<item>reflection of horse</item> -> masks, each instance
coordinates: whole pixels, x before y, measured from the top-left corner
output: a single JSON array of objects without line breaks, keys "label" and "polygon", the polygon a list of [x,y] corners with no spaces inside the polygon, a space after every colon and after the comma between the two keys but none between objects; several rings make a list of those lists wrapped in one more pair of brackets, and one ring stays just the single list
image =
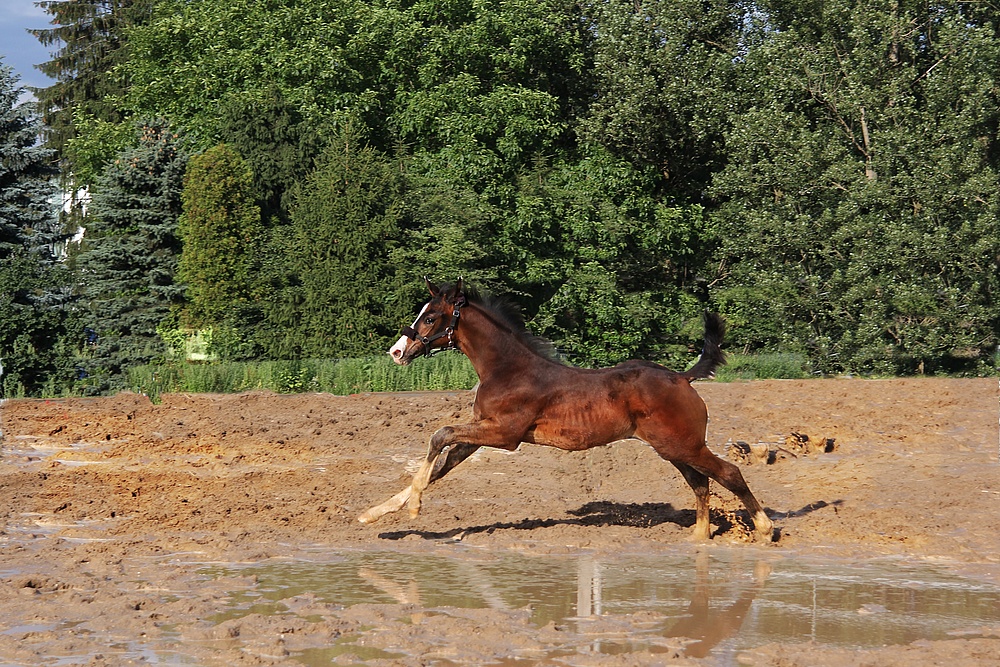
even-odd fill
[{"label": "reflection of horse", "polygon": [[[665,651],[662,642],[652,641],[648,650],[653,653],[675,652],[678,657],[705,658],[720,643],[736,635],[741,629],[756,597],[762,589],[771,571],[770,566],[764,561],[755,562],[753,583],[739,583],[737,598],[723,605],[717,598],[713,605],[709,554],[701,550],[695,557],[691,598],[685,614],[658,631],[648,629],[639,636],[629,636],[630,644],[658,635],[670,641]],[[600,652],[602,643],[600,623],[602,618],[627,623],[630,616],[606,615],[604,610],[606,571],[614,572],[617,568],[606,569],[605,564],[592,555],[578,557],[576,564],[576,605],[547,610],[546,614],[556,613],[552,621],[574,620],[578,633],[576,641],[584,644],[576,649],[584,652]],[[464,606],[510,612],[524,608],[523,598],[505,599],[503,591],[510,593],[511,579],[502,577],[494,582],[495,574],[474,562],[449,558],[448,563],[455,568],[448,576],[454,590],[456,583],[461,587]],[[439,587],[434,584],[442,570],[438,567],[426,572],[421,583],[411,576],[406,584],[372,567],[360,567],[358,573],[361,578],[400,604],[414,606],[412,617],[414,624],[424,619],[428,608],[441,607],[434,594]],[[623,598],[613,584],[608,591],[612,603],[627,602],[626,608],[642,608],[644,601],[656,605],[661,604],[656,595]],[[545,577],[545,587],[553,599],[568,603],[571,598],[563,588],[553,591],[551,578]],[[516,590],[527,588],[535,593],[531,579],[513,575],[517,583]],[[570,635],[561,635],[560,652],[572,647],[574,638]],[[431,589],[426,597],[421,594],[421,585]],[[689,580],[690,574],[684,566],[684,580]],[[611,637],[606,640],[615,643],[620,640]]]},{"label": "reflection of horse", "polygon": [[[725,606],[711,605],[711,591],[708,554],[700,551],[695,558],[694,588],[686,614],[661,635],[666,638],[684,639],[682,655],[693,658],[706,658],[717,644],[739,633],[755,598],[762,588],[771,572],[770,566],[765,561],[758,561],[754,567],[754,581],[752,585],[741,586],[737,599]],[[584,619],[601,616],[604,590],[601,562],[585,556],[578,562],[577,597],[577,618]]]},{"label": "reflection of horse", "polygon": [[688,609],[689,615],[672,626],[665,636],[670,637],[681,637],[697,640],[685,646],[684,655],[694,658],[704,658],[720,642],[736,634],[741,628],[754,600],[770,573],[770,566],[762,561],[756,563],[754,570],[754,586],[742,587],[736,600],[724,608],[714,608],[710,605],[711,597],[709,586],[709,567],[707,554],[699,553],[696,559],[696,569],[695,586]]},{"label": "reflection of horse", "polygon": [[[410,486],[389,500],[364,512],[358,520],[367,524],[408,504],[412,516],[418,515],[423,491],[484,445],[512,451],[523,441],[577,452],[633,436],[648,442],[662,458],[677,466],[696,496],[695,538],[709,539],[709,477],[738,496],[753,519],[760,540],[772,540],[773,524],[747,486],[738,467],[715,456],[706,445],[707,409],[690,382],[712,376],[725,357],[720,347],[725,326],[717,315],[706,315],[705,345],[700,360],[689,370],[680,374],[653,363],[632,360],[611,368],[593,370],[570,367],[555,360],[549,345],[527,333],[522,319],[512,309],[464,290],[462,281],[442,289],[427,281],[432,298],[389,352],[396,363],[405,364],[436,349],[458,349],[469,358],[481,380],[473,408],[473,423],[443,427],[431,437],[428,453]],[[441,465],[435,465],[446,448],[449,452]]]}]

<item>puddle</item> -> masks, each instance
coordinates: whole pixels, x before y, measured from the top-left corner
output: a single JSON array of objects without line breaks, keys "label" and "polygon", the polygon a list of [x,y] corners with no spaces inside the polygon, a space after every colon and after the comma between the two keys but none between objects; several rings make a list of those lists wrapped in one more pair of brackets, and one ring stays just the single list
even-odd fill
[{"label": "puddle", "polygon": [[52,460],[64,465],[72,467],[91,465],[98,461],[72,458],[76,456],[89,457],[101,451],[102,447],[92,443],[78,442],[66,444],[57,444],[50,438],[40,436],[18,435],[2,441],[2,457],[5,464],[23,465]]},{"label": "puddle", "polygon": [[[408,604],[429,612],[463,609],[529,610],[531,624],[539,628],[551,624],[566,626],[586,640],[586,652],[611,653],[640,650],[661,651],[664,646],[681,647],[681,654],[717,665],[735,664],[735,652],[774,642],[866,648],[978,634],[983,627],[1000,624],[1000,585],[957,576],[944,568],[893,560],[848,563],[714,550],[635,557],[535,557],[464,552],[456,557],[392,552],[342,553],[329,562],[279,562],[235,567],[213,566],[201,571],[212,578],[234,576],[251,577],[256,583],[252,588],[233,592],[226,609],[211,621],[221,622],[249,615],[292,613],[282,602],[303,594],[345,608],[363,603]],[[338,645],[296,656],[308,665],[334,665],[336,657],[348,652],[360,662],[386,656],[363,642],[363,636],[339,639]],[[557,655],[574,647],[563,645]]]},{"label": "puddle", "polygon": [[[112,519],[83,519],[75,520],[53,513],[21,512],[9,516],[0,533],[0,545],[23,548],[34,541],[39,548],[46,548],[46,538],[56,537],[68,543],[95,543],[113,541],[111,537],[95,537],[93,532],[109,529],[125,517],[119,516]],[[8,570],[0,570],[0,576],[2,576]]]}]

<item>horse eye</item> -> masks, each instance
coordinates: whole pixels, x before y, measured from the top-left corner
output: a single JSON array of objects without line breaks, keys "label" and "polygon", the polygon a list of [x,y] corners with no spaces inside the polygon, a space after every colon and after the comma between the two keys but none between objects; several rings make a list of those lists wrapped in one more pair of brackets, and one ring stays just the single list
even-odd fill
[{"label": "horse eye", "polygon": [[430,325],[434,323],[435,319],[432,315],[424,319],[425,324]]}]

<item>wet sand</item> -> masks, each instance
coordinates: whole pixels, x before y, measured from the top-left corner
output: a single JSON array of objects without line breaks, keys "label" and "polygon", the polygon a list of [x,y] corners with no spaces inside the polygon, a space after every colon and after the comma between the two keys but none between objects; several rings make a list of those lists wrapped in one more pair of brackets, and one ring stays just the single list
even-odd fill
[{"label": "wet sand", "polygon": [[[634,440],[579,454],[526,445],[514,453],[482,450],[426,493],[421,516],[411,519],[405,510],[367,527],[354,521],[359,513],[405,487],[436,428],[469,420],[469,392],[368,395],[166,395],[159,406],[130,393],[102,399],[6,401],[0,409],[4,439],[0,475],[0,593],[5,601],[0,622],[0,663],[15,665],[517,664],[616,665],[676,664],[821,665],[1000,665],[1000,624],[988,616],[964,620],[945,636],[859,650],[799,635],[746,634],[776,601],[781,578],[800,564],[901,564],[1000,589],[1000,483],[997,381],[993,379],[837,380],[697,383],[711,413],[709,444],[741,465],[748,482],[780,529],[776,544],[755,543],[739,501],[713,485],[713,540],[707,545],[691,542],[694,497],[675,469]],[[644,597],[668,606],[613,607],[614,580],[633,560],[669,555],[687,574]],[[496,572],[565,569],[560,590],[576,620],[542,616]],[[315,568],[316,585],[284,590],[260,568]],[[682,619],[696,619],[702,607],[713,612],[712,626],[736,627],[707,648],[696,622],[671,635]],[[321,584],[348,562],[353,589],[370,592],[370,601],[347,600]],[[607,605],[595,609],[594,576],[580,574],[587,561],[603,567]],[[857,599],[852,612],[877,619],[896,612],[894,606]],[[441,574],[397,567],[414,559],[441,563]],[[762,443],[772,462],[730,446],[735,442]],[[453,590],[458,576],[467,598],[440,598],[436,590]]]}]

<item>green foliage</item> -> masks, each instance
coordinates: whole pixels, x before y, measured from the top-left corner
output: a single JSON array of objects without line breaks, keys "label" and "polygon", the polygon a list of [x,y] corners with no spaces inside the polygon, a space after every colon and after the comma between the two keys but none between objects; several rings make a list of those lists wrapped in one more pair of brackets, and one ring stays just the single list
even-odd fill
[{"label": "green foliage", "polygon": [[[434,170],[446,168],[455,178],[490,196],[503,196],[497,176],[509,177],[529,165],[537,154],[565,147],[568,115],[587,92],[582,70],[581,36],[572,27],[573,18],[554,3],[506,2],[441,4],[432,16],[415,11],[414,39],[402,41],[386,55],[389,62],[405,64],[398,78],[390,125],[398,132],[397,138],[411,146]],[[414,73],[413,64],[421,65]]]},{"label": "green foliage", "polygon": [[261,91],[275,90],[313,123],[331,117],[343,122],[356,118],[359,108],[370,101],[352,44],[361,22],[370,11],[368,4],[359,0],[302,0],[288,4],[257,0],[234,4],[225,0],[209,0],[194,3],[183,0],[161,0],[155,3],[151,20],[129,32],[130,57],[121,69],[131,82],[127,106],[140,114],[160,114],[197,133],[199,141],[215,143],[219,137],[221,103],[248,95],[257,100]]},{"label": "green foliage", "polygon": [[152,122],[139,126],[139,148],[122,152],[103,174],[94,190],[91,216],[77,264],[84,280],[83,295],[87,309],[85,322],[98,338],[83,361],[88,376],[84,384],[93,392],[121,387],[128,367],[164,358],[165,346],[157,331],[182,300],[182,287],[175,282],[180,245],[177,235],[177,221],[181,213],[181,191],[187,156],[177,135],[164,123]]},{"label": "green foliage", "polygon": [[596,82],[596,94],[579,126],[582,134],[627,160],[654,168],[666,177],[658,186],[698,202],[713,173],[725,160],[722,137],[732,110],[734,72],[745,36],[749,7],[748,3],[725,0],[683,0],[657,1],[613,0],[584,3],[595,36],[593,76]]},{"label": "green foliage", "polygon": [[810,377],[810,366],[806,355],[798,353],[778,353],[760,353],[751,355],[732,353],[727,355],[727,364],[719,369],[716,373],[716,380],[724,382],[770,379],[804,379]]},{"label": "green foliage", "polygon": [[997,98],[1000,45],[994,24],[979,22],[960,5],[940,6],[929,23],[924,3],[900,3],[884,10],[843,2],[826,4],[820,16],[800,15],[784,4],[778,17],[789,30],[775,33],[748,55],[743,70],[746,96],[728,134],[729,165],[717,175],[713,192],[724,202],[714,214],[723,243],[715,301],[732,322],[735,341],[752,349],[805,350],[818,370],[890,373],[975,371],[990,360],[1000,329],[996,299],[1000,242],[996,130],[1000,123]]},{"label": "green foliage", "polygon": [[35,395],[47,385],[54,391],[63,387],[72,380],[71,353],[73,324],[70,311],[66,308],[68,275],[56,261],[55,245],[60,239],[54,204],[56,171],[52,164],[52,151],[38,146],[38,140],[42,127],[33,104],[17,101],[23,91],[11,69],[0,64],[0,366],[0,397]]},{"label": "green foliage", "polygon": [[[120,124],[123,120],[121,99],[127,87],[126,81],[115,74],[115,67],[124,61],[127,54],[125,33],[130,26],[142,23],[148,16],[148,9],[156,0],[48,0],[38,3],[51,17],[50,23],[53,27],[31,31],[43,45],[50,47],[51,60],[37,66],[55,82],[51,85],[36,91],[47,127],[47,144],[56,151],[67,167],[65,175],[85,179],[76,184],[91,184],[94,177],[93,153],[78,145],[72,150],[66,150],[78,129],[93,130],[77,125],[83,118],[89,123]],[[89,141],[89,148],[99,149],[97,142]]]},{"label": "green foliage", "polygon": [[384,349],[398,324],[396,315],[401,305],[395,298],[397,285],[389,259],[400,238],[402,211],[402,180],[394,164],[347,133],[330,146],[300,192],[292,212],[292,237],[286,264],[295,281],[284,290],[270,318],[285,329],[277,348],[293,356],[357,356]]},{"label": "green foliage", "polygon": [[18,85],[19,78],[0,60],[0,259],[9,257],[21,250],[31,247],[39,250],[56,239],[51,235],[55,224],[53,205],[48,200],[54,196],[56,191],[54,179],[58,173],[53,164],[51,151],[38,146],[37,142],[42,129],[34,104],[18,101],[25,88]]},{"label": "green foliage", "polygon": [[449,390],[471,389],[478,381],[474,369],[464,356],[457,354],[441,354],[407,367],[397,366],[386,356],[336,360],[303,360],[244,362],[219,362],[202,364],[176,363],[132,367],[129,371],[127,386],[132,390],[146,394],[155,400],[160,394],[170,392],[196,392],[233,393],[251,390],[272,390],[280,393],[325,392],[341,395],[367,392]]},{"label": "green foliage", "polygon": [[303,181],[313,169],[315,159],[323,148],[322,136],[327,129],[306,122],[300,109],[283,97],[280,88],[270,87],[229,96],[221,104],[218,134],[222,140],[246,160],[253,175],[253,183],[264,224],[272,226],[287,223],[295,185]]},{"label": "green foliage", "polygon": [[406,308],[412,308],[427,295],[422,276],[434,276],[441,280],[453,280],[462,276],[472,283],[483,287],[500,285],[499,270],[488,242],[495,210],[470,188],[430,175],[407,173],[405,177],[405,223],[401,242],[390,251],[390,262],[398,273],[397,281],[402,289],[400,318],[405,320]]},{"label": "green foliage", "polygon": [[241,157],[224,143],[189,159],[182,195],[183,212],[178,222],[178,233],[182,246],[177,277],[185,284],[187,301],[186,314],[191,325],[197,328],[223,324],[229,319],[229,313],[249,305],[260,253],[263,229],[259,209],[254,202],[252,175]]},{"label": "green foliage", "polygon": [[[728,318],[732,345],[766,366],[771,355],[792,355],[787,366],[820,373],[982,373],[995,366],[1000,323],[1000,143],[1000,12],[986,3],[931,4],[909,0],[880,7],[848,0],[822,2],[653,0],[568,3],[563,0],[297,0],[291,3],[158,0],[151,3],[52,3],[61,12],[99,13],[102,21],[59,56],[93,53],[93,61],[77,60],[79,91],[107,90],[99,105],[79,105],[67,151],[79,183],[125,181],[112,156],[136,144],[118,121],[127,116],[167,118],[204,153],[205,171],[188,184],[193,199],[184,272],[191,285],[191,322],[211,323],[211,353],[230,360],[361,356],[381,351],[424,299],[421,276],[466,280],[522,303],[533,331],[551,338],[573,363],[603,365],[638,356],[683,367],[698,348],[700,312],[716,308]],[[111,266],[111,254],[77,272],[79,280],[108,303],[145,292],[136,283],[144,268],[110,282],[94,266]],[[124,331],[182,330],[181,310],[167,311],[138,328],[124,307],[106,313],[97,354]],[[86,244],[100,241],[106,210],[100,186]],[[123,242],[146,234],[138,222],[119,231],[122,257],[143,254]],[[109,52],[100,52],[92,36],[107,28]],[[246,163],[208,150],[223,142]],[[311,382],[289,365],[287,386]]]},{"label": "green foliage", "polygon": [[499,239],[500,255],[510,260],[509,276],[516,285],[534,287],[529,292],[541,296],[531,324],[535,331],[552,339],[560,350],[578,364],[607,365],[636,357],[685,362],[677,356],[702,333],[687,324],[701,318],[693,272],[710,243],[700,206],[669,207],[650,194],[660,176],[650,168],[640,169],[593,146],[583,160],[542,168],[521,180],[514,215]]},{"label": "green foliage", "polygon": [[132,123],[107,121],[88,114],[81,109],[74,111],[73,120],[74,136],[66,140],[62,150],[67,164],[67,169],[71,169],[73,184],[78,187],[92,187],[106,167],[113,161],[116,155],[136,145],[135,129]]}]

